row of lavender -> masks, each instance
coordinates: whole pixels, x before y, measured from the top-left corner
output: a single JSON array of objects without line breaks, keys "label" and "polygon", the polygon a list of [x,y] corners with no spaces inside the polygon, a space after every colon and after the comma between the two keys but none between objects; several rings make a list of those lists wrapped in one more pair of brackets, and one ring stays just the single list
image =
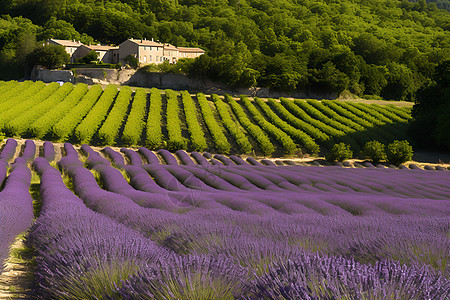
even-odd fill
[{"label": "row of lavender", "polygon": [[[425,184],[437,181],[436,187],[442,194],[433,199],[416,199],[391,212],[402,214],[412,214],[417,216],[395,216],[374,209],[376,201],[382,207],[408,199],[380,191],[372,196],[372,202],[364,202],[372,189],[360,192],[354,187],[363,188],[362,172],[352,175],[362,181],[340,195],[318,189],[306,193],[295,189],[295,180],[322,179],[325,173],[313,174],[322,168],[300,168],[296,174],[292,168],[272,168],[266,173],[259,167],[132,165],[124,166],[133,187],[129,185],[120,172],[86,145],[81,150],[89,155],[85,164],[101,173],[104,189],[100,188],[91,172],[79,161],[77,152],[71,145],[65,144],[66,155],[59,164],[71,177],[77,198],[63,184],[60,173],[41,158],[35,159],[34,166],[41,176],[41,196],[44,204],[41,216],[33,228],[30,240],[38,250],[38,277],[41,295],[62,298],[87,297],[91,296],[117,298],[217,298],[221,296],[251,298],[337,298],[341,297],[362,298],[371,296],[378,299],[407,297],[415,299],[444,298],[448,292],[448,273],[446,262],[448,255],[448,192],[445,188],[446,177],[440,172],[398,172],[395,176],[403,174],[442,174],[430,179],[410,175],[409,180],[421,180]],[[317,198],[327,193],[326,198],[339,200],[329,201]],[[371,178],[379,181],[387,172]],[[278,209],[284,205],[298,209]],[[351,214],[361,214],[366,216],[355,218]],[[419,205],[409,211],[409,204]],[[365,170],[367,174],[380,170]],[[351,181],[351,175],[341,181]],[[325,180],[323,186],[332,185]],[[383,182],[393,181],[394,176]]]},{"label": "row of lavender", "polygon": [[[425,218],[384,216],[355,218],[349,216],[325,217],[318,214],[286,215],[274,211],[253,215],[219,207],[205,209],[192,207],[183,214],[144,206],[148,204],[135,198],[144,196],[145,192],[127,188],[119,182],[109,182],[110,186],[124,189],[120,195],[100,188],[91,172],[82,166],[72,147],[66,145],[68,155],[61,161],[61,166],[71,177],[75,192],[87,206],[98,213],[98,219],[108,215],[110,223],[99,226],[103,232],[115,222],[124,225],[130,236],[140,233],[136,246],[128,245],[131,256],[123,255],[122,234],[113,240],[109,235],[98,237],[104,255],[80,267],[80,257],[90,257],[84,253],[93,250],[93,237],[88,238],[89,248],[78,243],[74,254],[68,253],[52,263],[60,273],[55,274],[48,264],[41,268],[42,288],[46,293],[62,292],[83,297],[83,289],[99,297],[142,299],[151,298],[241,298],[258,299],[264,297],[271,299],[285,298],[326,299],[345,297],[360,299],[371,297],[376,299],[401,298],[424,299],[428,298],[443,299],[448,293],[448,280],[442,274],[448,275],[446,260],[448,253],[448,243],[445,237],[449,227],[448,218],[430,215]],[[67,254],[76,266],[67,280],[65,267]],[[140,255],[142,243],[157,250],[146,256]],[[60,245],[64,242],[58,238],[57,249],[72,249],[72,245]],[[103,171],[114,168],[98,163],[95,168]],[[55,253],[53,248],[42,253]],[[104,182],[113,181],[113,177],[108,177]],[[79,220],[70,220],[79,224],[85,224]],[[49,231],[42,229],[44,238]],[[119,267],[110,261],[121,262]],[[49,164],[43,160],[34,163]],[[76,231],[75,237],[84,236]],[[93,276],[86,280],[85,273]],[[96,285],[108,288],[95,289]],[[63,215],[61,222],[67,222]],[[61,189],[66,189],[60,181]],[[43,261],[51,259],[44,256]]]}]

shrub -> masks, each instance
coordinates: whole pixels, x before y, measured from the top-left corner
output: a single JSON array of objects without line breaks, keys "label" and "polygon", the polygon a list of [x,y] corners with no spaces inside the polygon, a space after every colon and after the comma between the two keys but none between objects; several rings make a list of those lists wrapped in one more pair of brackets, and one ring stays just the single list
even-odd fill
[{"label": "shrub", "polygon": [[378,141],[374,140],[373,141],[367,142],[363,148],[363,152],[365,157],[371,159],[374,163],[378,163],[379,161],[387,159],[386,158],[385,147],[386,146]]},{"label": "shrub", "polygon": [[338,143],[340,144],[335,144],[332,148],[327,154],[325,158],[326,158],[326,160],[331,162],[335,161],[339,161],[341,162],[348,159],[352,158],[353,154],[352,150],[350,149],[350,145],[348,145],[344,143]]},{"label": "shrub", "polygon": [[386,156],[388,161],[393,164],[397,166],[403,163],[412,159],[413,154],[413,150],[411,145],[405,140],[401,141],[395,140],[395,141],[388,145],[387,147]]}]

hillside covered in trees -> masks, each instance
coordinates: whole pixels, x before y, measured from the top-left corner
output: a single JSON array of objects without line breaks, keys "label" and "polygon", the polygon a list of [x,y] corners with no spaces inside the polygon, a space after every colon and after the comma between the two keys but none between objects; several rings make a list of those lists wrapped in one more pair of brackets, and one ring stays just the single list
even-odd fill
[{"label": "hillside covered in trees", "polygon": [[448,1],[421,1],[357,0],[350,1],[338,0],[282,0],[276,1],[260,0],[11,0],[6,0],[0,9],[0,79],[23,78],[26,57],[38,43],[48,38],[75,39],[86,43],[94,41],[105,43],[118,44],[128,38],[151,38],[179,46],[196,46],[206,49],[206,54],[193,61],[185,64],[182,69],[190,75],[221,81],[233,87],[242,86],[260,86],[289,92],[295,90],[340,92],[347,90],[358,95],[376,95],[387,99],[414,100],[418,89],[434,81],[435,68],[450,59],[450,13],[442,8],[447,8]]}]

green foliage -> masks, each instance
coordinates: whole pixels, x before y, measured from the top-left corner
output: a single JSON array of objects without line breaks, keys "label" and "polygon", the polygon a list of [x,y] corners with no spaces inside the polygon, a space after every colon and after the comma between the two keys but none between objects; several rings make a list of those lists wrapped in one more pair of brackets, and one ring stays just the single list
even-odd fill
[{"label": "green foliage", "polygon": [[386,155],[388,162],[389,162],[397,166],[403,163],[412,159],[413,153],[413,149],[411,145],[406,140],[400,141],[396,140],[387,146]]},{"label": "green foliage", "polygon": [[127,118],[127,119],[122,136],[122,140],[125,144],[130,145],[138,145],[140,142],[142,131],[145,125],[144,120],[146,114],[147,102],[147,92],[143,89],[137,89],[134,95],[132,106],[130,113]]},{"label": "green foliage", "polygon": [[[20,16],[13,18],[0,12],[0,79],[6,80],[23,78],[25,72],[29,72],[30,69],[27,65],[27,56],[36,48],[36,34],[39,29],[39,27],[35,25],[29,20]],[[0,7],[0,11],[4,8],[4,3]]]},{"label": "green foliage", "polygon": [[119,130],[126,117],[127,112],[129,104],[131,99],[132,93],[131,89],[127,86],[122,86],[115,100],[114,105],[111,110],[108,114],[106,119],[100,128],[98,132],[98,136],[101,141],[102,145],[114,145],[119,134]]},{"label": "green foliage", "polygon": [[56,68],[61,67],[70,61],[70,55],[66,52],[64,47],[59,45],[48,44],[43,46],[39,46],[32,52],[27,56],[27,64],[31,67],[35,65],[40,65],[46,68]]},{"label": "green foliage", "polygon": [[190,148],[195,151],[203,152],[207,149],[207,145],[205,137],[203,128],[201,126],[197,117],[197,111],[193,100],[190,95],[188,91],[181,92],[181,97],[183,105],[188,132],[190,136]]},{"label": "green foliage", "polygon": [[[307,122],[295,116],[284,107],[281,103],[284,103],[288,105],[292,103],[292,101],[284,98],[280,98],[281,104],[272,98],[268,99],[268,103],[274,111],[274,112],[278,112],[279,116],[292,126],[300,130],[302,130],[307,134],[313,139],[321,143],[328,144],[330,137],[322,131],[318,128],[324,125],[326,125],[319,121],[318,120],[316,124],[320,123],[319,127],[315,127],[314,125]],[[315,120],[307,116],[305,116],[310,120]]]},{"label": "green foliage", "polygon": [[187,148],[187,141],[182,135],[181,126],[181,122],[179,114],[180,109],[179,104],[178,98],[178,94],[172,90],[166,90],[167,110],[166,114],[167,122],[167,130],[168,134],[167,149],[173,151]]},{"label": "green foliage", "polygon": [[[247,97],[241,95],[241,101],[247,109],[254,120],[267,134],[271,136],[281,144],[284,149],[286,154],[290,155],[294,153],[297,149],[296,145],[290,136],[282,130],[270,122],[266,120],[258,110]],[[267,110],[271,112],[270,116],[271,122],[278,121],[279,125],[288,125],[274,114],[270,110],[267,106],[263,105],[260,100],[260,106],[267,108]],[[308,142],[312,142],[311,146],[304,141],[306,146],[310,146],[312,153],[318,153],[318,145],[313,142],[308,135]],[[306,138],[305,135],[302,135],[303,138]],[[293,130],[298,133],[295,129]]]},{"label": "green foliage", "polygon": [[91,50],[90,52],[81,58],[76,60],[76,63],[93,64],[97,64],[99,61],[99,52],[98,54],[95,50]]},{"label": "green foliage", "polygon": [[[261,152],[267,156],[271,155],[275,150],[275,148],[266,132],[259,126],[250,121],[247,115],[244,111],[242,107],[229,95],[225,95],[226,100],[231,107],[236,117],[240,123],[245,129],[252,137],[256,141],[257,141]],[[260,119],[262,124],[263,121]]]},{"label": "green foliage", "polygon": [[211,97],[214,103],[223,125],[239,146],[239,150],[243,153],[249,153],[253,148],[248,139],[246,135],[232,118],[230,114],[229,108],[227,106],[217,95],[213,94]]},{"label": "green foliage", "polygon": [[161,94],[158,89],[152,87],[150,95],[150,105],[147,119],[146,130],[146,139],[145,144],[148,148],[153,149],[159,149],[162,145],[163,137],[161,129],[162,115],[162,101]]},{"label": "green foliage", "polygon": [[124,60],[126,64],[127,64],[131,67],[133,68],[137,68],[139,64],[138,59],[135,57],[131,55],[127,55],[129,56],[126,56]]},{"label": "green foliage", "polygon": [[[198,111],[195,102],[188,91],[176,92],[167,89],[164,102],[158,89],[152,89],[148,99],[145,89],[137,89],[133,99],[130,87],[121,87],[119,94],[115,85],[106,86],[104,92],[99,84],[89,88],[84,84],[73,85],[66,82],[61,88],[58,83],[45,84],[41,82],[0,82],[0,110],[6,112],[0,116],[0,130],[4,129],[8,135],[20,135],[25,134],[45,138],[52,138],[46,134],[52,132],[55,139],[62,141],[70,140],[82,143],[100,142],[111,145],[124,144],[140,146],[144,124],[146,124],[145,145],[151,149],[168,148],[175,150],[188,148],[199,151],[204,151],[214,143],[217,151],[227,153],[232,152],[228,137],[235,141],[235,151],[239,153],[250,153],[254,148],[263,155],[269,155],[276,150],[282,150],[288,154],[293,154],[299,148],[310,154],[316,154],[319,148],[330,149],[333,142],[341,142],[351,145],[353,151],[357,151],[367,142],[377,139],[386,144],[392,140],[405,138],[404,126],[410,118],[410,109],[405,108],[336,101],[292,100],[281,98],[280,102],[271,98],[267,101],[257,98],[253,101],[246,97],[237,102],[229,95],[225,96],[226,103],[216,95],[211,96],[212,103],[208,102],[205,95],[197,94]],[[168,143],[164,142],[163,128],[167,129]],[[380,128],[368,121],[379,121]],[[447,124],[444,118],[437,123]],[[147,116],[147,100],[150,104]],[[119,134],[123,127],[121,141]]]},{"label": "green foliage", "polygon": [[93,85],[89,90],[77,104],[77,105],[70,110],[61,120],[52,127],[52,133],[54,137],[58,140],[63,141],[67,139],[72,133],[75,128],[82,120],[88,113],[92,107],[96,102],[99,98],[104,89],[99,85]]},{"label": "green foliage", "polygon": [[138,71],[146,73],[155,72],[172,73],[187,74],[192,67],[193,62],[194,64],[194,59],[190,58],[181,58],[183,59],[179,59],[176,63],[172,64],[167,61],[162,62],[164,63],[158,64],[148,64],[138,69]]},{"label": "green foliage", "polygon": [[11,131],[11,135],[18,136],[22,135],[25,132],[29,131],[30,125],[40,117],[54,107],[64,99],[66,99],[67,95],[73,90],[74,86],[70,83],[65,83],[64,85],[46,99],[45,101],[39,102],[31,108],[28,107],[28,110],[24,113],[21,114],[9,122],[8,126],[10,131]]},{"label": "green foliage", "polygon": [[59,89],[60,85],[54,82],[46,86],[42,82],[38,82],[35,84],[36,88],[34,91],[34,94],[28,96],[25,94],[22,95],[22,99],[16,99],[17,103],[15,105],[11,105],[9,109],[4,111],[4,112],[0,117],[0,128],[5,130],[8,134],[12,134],[17,132],[18,126],[16,126],[18,122],[23,121],[22,117],[31,109],[31,110],[35,107],[39,107],[43,102]]},{"label": "green foliage", "polygon": [[103,92],[100,98],[80,124],[76,127],[75,132],[75,139],[82,144],[89,143],[97,130],[105,119],[112,103],[113,103],[116,96],[118,92],[116,86],[112,85],[108,85]]},{"label": "green foliage", "polygon": [[82,98],[88,90],[88,86],[85,84],[78,84],[63,101],[60,102],[55,106],[49,110],[30,125],[28,131],[34,136],[43,139],[48,132],[50,132],[52,127],[59,121],[66,116],[66,115]]},{"label": "green foliage", "polygon": [[203,119],[209,131],[217,149],[219,153],[224,153],[228,154],[231,147],[221,127],[216,120],[207,100],[204,94],[197,94],[197,99]]},{"label": "green foliage", "polygon": [[337,161],[341,162],[352,158],[353,154],[353,153],[350,148],[350,147],[351,146],[341,142],[342,143],[335,144],[332,148],[326,155],[325,157],[327,161],[332,162]]},{"label": "green foliage", "polygon": [[[300,143],[307,153],[316,154],[319,152],[319,145],[306,133],[299,129],[293,127],[289,124],[280,118],[277,114],[273,112],[267,104],[262,100],[256,97],[255,100],[259,107],[260,107],[267,117],[269,122],[281,129],[289,135],[289,137],[295,140]],[[280,132],[277,134],[281,137],[279,139],[284,146],[287,153],[292,154],[296,149],[284,135]]]},{"label": "green foliage", "polygon": [[386,159],[385,147],[386,146],[378,141],[374,140],[374,141],[367,142],[364,146],[363,151],[365,157],[370,159],[375,163],[377,163],[381,161]]},{"label": "green foliage", "polygon": [[433,77],[434,81],[430,83],[426,86],[419,90],[417,100],[413,108],[412,114],[414,118],[411,128],[410,133],[415,139],[417,146],[424,148],[433,149],[438,148],[445,151],[450,151],[450,141],[448,137],[450,130],[450,124],[449,120],[450,112],[450,59],[436,66],[436,71]]},{"label": "green foliage", "polygon": [[[42,41],[48,38],[75,39],[87,43],[94,39],[103,43],[119,44],[129,37],[142,38],[152,38],[179,46],[199,46],[208,52],[189,63],[175,66],[161,66],[171,72],[179,72],[193,76],[204,77],[223,82],[234,87],[245,87],[258,86],[285,91],[305,90],[315,92],[329,91],[338,93],[346,89],[357,95],[368,94],[397,99],[414,100],[417,89],[430,80],[435,67],[449,58],[450,15],[437,7],[449,9],[449,0],[427,1],[428,5],[422,0],[412,3],[408,1],[347,1],[341,0],[317,2],[312,0],[292,1],[165,1],[157,0],[135,1],[126,0],[82,1],[40,0],[7,0],[7,4],[0,7],[1,23],[0,42],[0,78],[19,78],[23,76],[23,58],[35,48],[34,40]],[[137,60],[133,59],[130,65],[137,66]],[[24,16],[12,18],[8,16]]]}]

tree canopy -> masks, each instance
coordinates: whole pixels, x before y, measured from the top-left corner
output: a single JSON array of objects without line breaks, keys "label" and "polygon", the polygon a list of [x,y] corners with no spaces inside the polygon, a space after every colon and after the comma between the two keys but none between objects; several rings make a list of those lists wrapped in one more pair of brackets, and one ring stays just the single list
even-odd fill
[{"label": "tree canopy", "polygon": [[[180,46],[196,46],[206,50],[206,54],[197,59],[186,72],[190,75],[220,80],[231,86],[258,86],[287,91],[301,90],[308,91],[340,91],[347,90],[358,95],[368,94],[381,96],[388,99],[414,100],[418,89],[434,80],[435,67],[450,58],[450,12],[439,8],[448,8],[449,0],[423,1],[356,0],[352,1],[333,0],[121,0],[6,0],[0,9],[0,14],[4,15],[0,20],[0,69],[9,64],[15,64],[15,70],[20,70],[21,57],[32,50],[21,45],[50,38],[73,39],[118,44],[128,38],[150,38]],[[4,74],[2,70],[0,77],[4,79],[18,76],[22,72]]]}]

